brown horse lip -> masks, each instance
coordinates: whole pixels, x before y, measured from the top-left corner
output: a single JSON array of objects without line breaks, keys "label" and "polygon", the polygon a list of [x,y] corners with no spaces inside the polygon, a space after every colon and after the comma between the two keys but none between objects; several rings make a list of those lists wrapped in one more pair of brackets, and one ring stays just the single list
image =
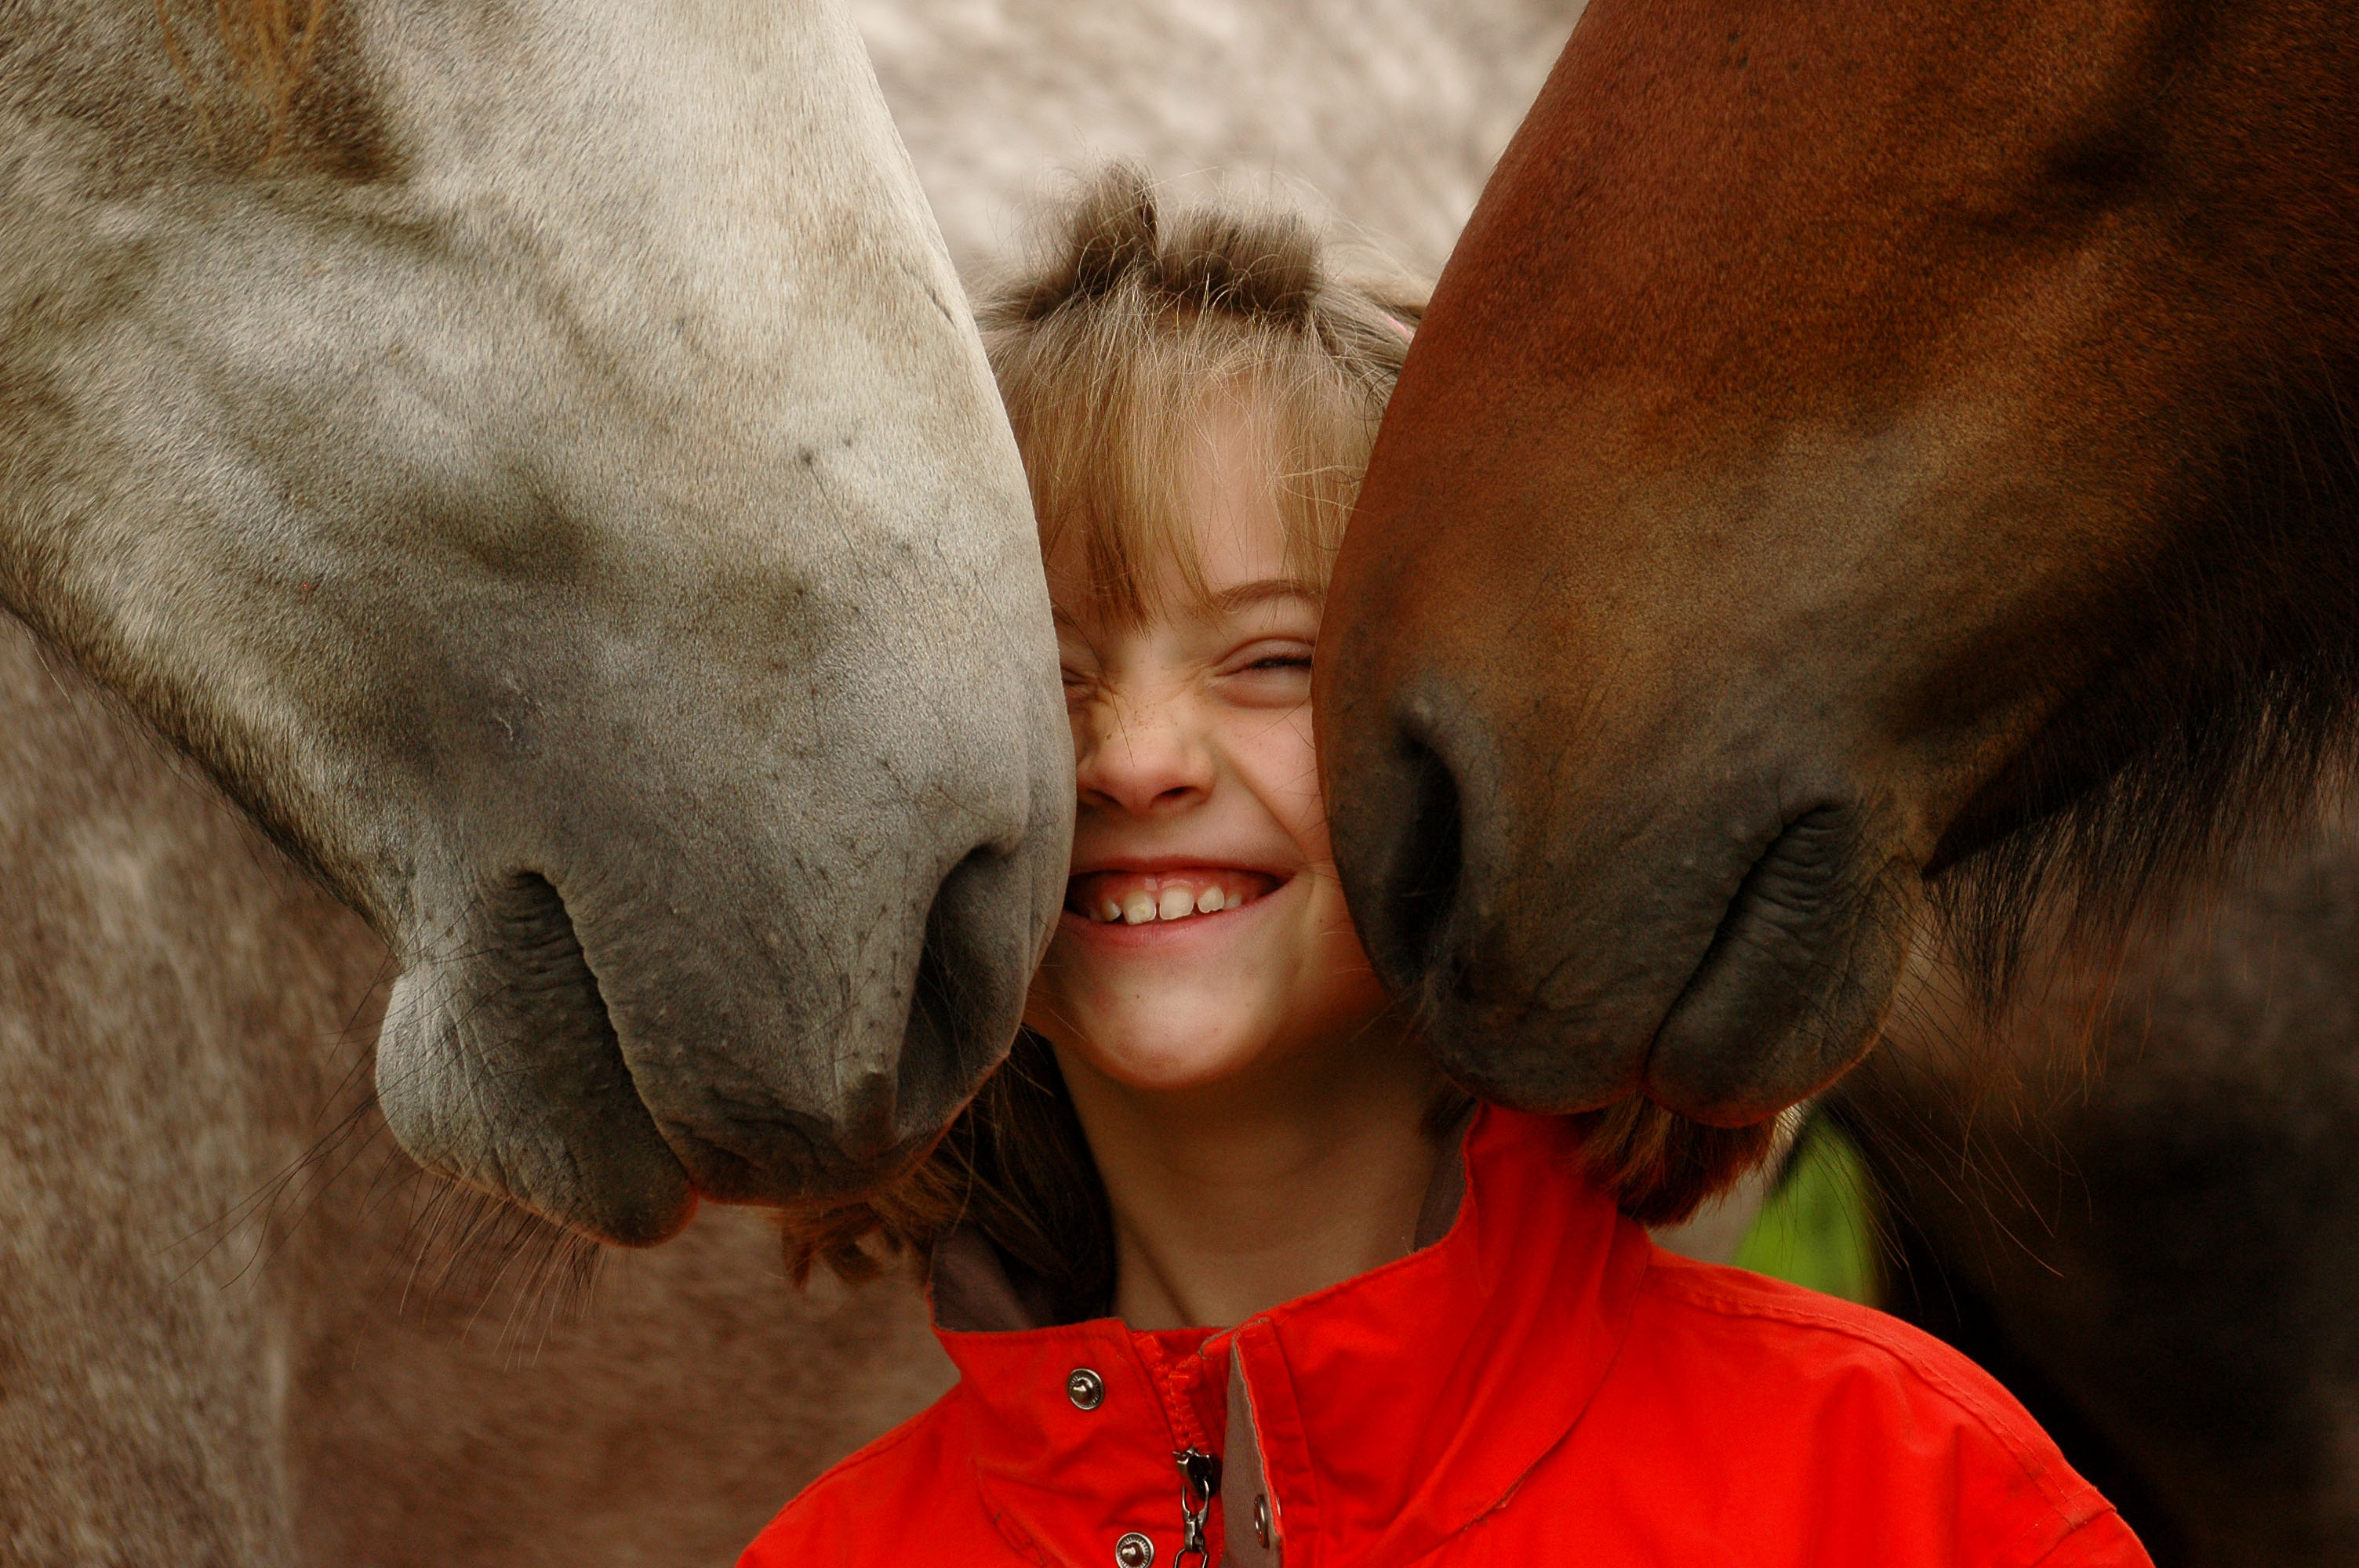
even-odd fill
[{"label": "brown horse lip", "polygon": [[1882,999],[1861,977],[1897,972],[1900,922],[1888,881],[1875,869],[1859,808],[1826,802],[1795,815],[1757,857],[1726,906],[1714,934],[1647,1047],[1640,1073],[1649,1097],[1690,1119],[1731,1127],[1763,1120],[1831,1081],[1861,1054]]},{"label": "brown horse lip", "polygon": [[[1390,988],[1417,997],[1437,1059],[1456,1081],[1489,1099],[1550,1113],[1591,1109],[1640,1092],[1694,1121],[1735,1126],[1764,1119],[1832,1078],[1869,1036],[1885,991],[1840,973],[1847,954],[1873,960],[1888,927],[1891,885],[1874,847],[1891,840],[1884,807],[1856,799],[1841,780],[1794,778],[1810,765],[1777,756],[1727,756],[1711,798],[1665,792],[1636,821],[1514,820],[1506,754],[1472,704],[1444,683],[1411,675],[1391,695],[1374,735],[1344,737],[1327,757],[1335,846],[1355,921],[1372,962]],[[1593,895],[1571,907],[1556,901],[1567,876],[1587,875]],[[1857,1033],[1836,1041],[1826,1020],[1855,1022]]]}]

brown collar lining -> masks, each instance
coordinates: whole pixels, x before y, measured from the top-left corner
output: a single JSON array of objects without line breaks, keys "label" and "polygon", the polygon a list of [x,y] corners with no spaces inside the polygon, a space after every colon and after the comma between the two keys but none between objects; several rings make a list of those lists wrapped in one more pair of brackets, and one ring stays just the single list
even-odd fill
[{"label": "brown collar lining", "polygon": [[[949,1332],[1013,1332],[1057,1325],[1044,1290],[1023,1288],[995,1244],[977,1227],[963,1224],[946,1234],[935,1247],[929,1272],[936,1326]],[[1471,1104],[1444,1131],[1440,1142],[1445,1153],[1438,1160],[1413,1232],[1412,1250],[1421,1250],[1442,1238],[1455,1223],[1463,1202],[1467,1183],[1462,1146],[1474,1113]]]}]

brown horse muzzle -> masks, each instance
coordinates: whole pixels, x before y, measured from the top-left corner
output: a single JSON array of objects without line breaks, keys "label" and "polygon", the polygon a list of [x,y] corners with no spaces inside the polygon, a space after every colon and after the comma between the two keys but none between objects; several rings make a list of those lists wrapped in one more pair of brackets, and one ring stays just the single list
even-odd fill
[{"label": "brown horse muzzle", "polygon": [[[1337,856],[1360,935],[1386,983],[1415,998],[1440,1059],[1456,1079],[1484,1097],[1533,1110],[1583,1110],[1640,1092],[1693,1120],[1735,1126],[1768,1118],[1836,1077],[1863,1050],[1904,957],[1915,883],[1890,854],[1889,816],[1821,784],[1799,784],[1763,762],[1654,772],[1663,786],[1600,795],[1530,787],[1534,779],[1571,779],[1595,763],[1560,724],[1502,725],[1430,672],[1403,681],[1388,703],[1365,700],[1387,678],[1356,660],[1346,638],[1322,709],[1330,806]],[[1723,797],[1696,800],[1681,779],[1728,780]],[[1631,800],[1642,803],[1637,820],[1605,816]]]}]

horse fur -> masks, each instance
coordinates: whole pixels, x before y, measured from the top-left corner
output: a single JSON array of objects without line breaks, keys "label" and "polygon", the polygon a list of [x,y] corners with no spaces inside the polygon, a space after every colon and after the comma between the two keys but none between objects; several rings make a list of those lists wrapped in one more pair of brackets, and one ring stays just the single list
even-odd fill
[{"label": "horse fur", "polygon": [[2009,1001],[1993,1013],[1961,953],[1935,951],[1911,967],[1877,1050],[1831,1097],[1869,1155],[1894,1245],[1887,1307],[1941,1335],[2005,1381],[2140,1534],[2159,1568],[2300,1568],[2359,1556],[2359,1370],[2351,1327],[2359,1314],[2359,796],[2338,784],[2282,842],[2248,850],[2118,932],[2086,940],[2052,907],[2034,924]]},{"label": "horse fur", "polygon": [[0,624],[0,1561],[25,1565],[163,1563],[261,1568],[304,1563],[725,1561],[776,1507],[786,1486],[923,1405],[949,1377],[913,1297],[884,1288],[853,1299],[787,1290],[769,1227],[751,1214],[716,1209],[664,1249],[610,1259],[592,1284],[561,1234],[511,1209],[487,1219],[394,1146],[368,1096],[370,1049],[391,954],[109,696],[3,618]]}]

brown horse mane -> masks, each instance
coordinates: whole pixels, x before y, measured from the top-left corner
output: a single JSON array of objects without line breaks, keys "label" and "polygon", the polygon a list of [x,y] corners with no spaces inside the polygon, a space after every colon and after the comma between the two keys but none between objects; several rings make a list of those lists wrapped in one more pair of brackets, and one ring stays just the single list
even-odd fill
[{"label": "brown horse mane", "polygon": [[2104,614],[2125,654],[2072,701],[1953,826],[1927,872],[1943,940],[1987,1018],[2006,1004],[2026,965],[2027,935],[2037,925],[2100,959],[2117,954],[2134,922],[2153,919],[2244,857],[2278,849],[2310,824],[2322,789],[2345,780],[2359,759],[2359,650],[2348,632],[2359,591],[2359,346],[2341,346],[2343,363],[2317,357],[2299,373],[2260,370],[2243,391],[2244,413],[2180,502],[2179,548]]}]

